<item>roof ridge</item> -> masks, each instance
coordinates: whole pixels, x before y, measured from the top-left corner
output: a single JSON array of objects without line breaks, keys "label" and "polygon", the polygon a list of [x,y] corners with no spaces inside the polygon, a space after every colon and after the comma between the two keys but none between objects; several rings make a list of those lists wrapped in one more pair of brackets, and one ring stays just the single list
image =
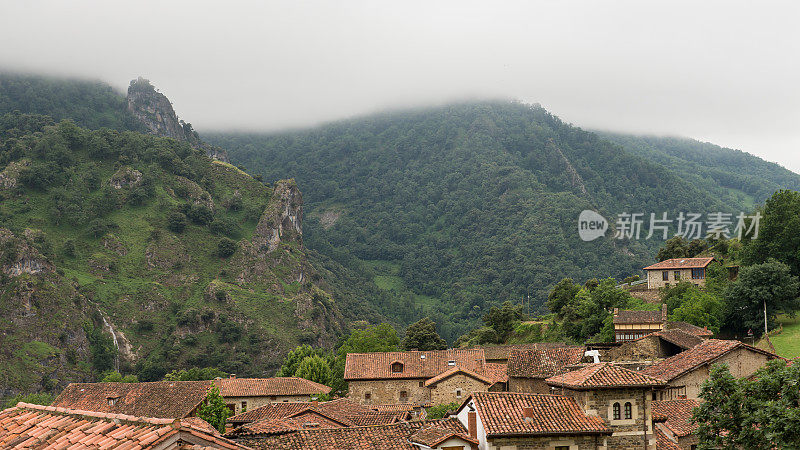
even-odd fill
[{"label": "roof ridge", "polygon": [[180,423],[180,419],[162,418],[140,417],[123,414],[98,412],[45,405],[39,405],[23,402],[19,402],[16,407],[20,409],[31,409],[41,411],[54,412],[69,415],[76,415],[100,419],[117,420],[129,422],[147,423],[153,425],[168,425]]}]

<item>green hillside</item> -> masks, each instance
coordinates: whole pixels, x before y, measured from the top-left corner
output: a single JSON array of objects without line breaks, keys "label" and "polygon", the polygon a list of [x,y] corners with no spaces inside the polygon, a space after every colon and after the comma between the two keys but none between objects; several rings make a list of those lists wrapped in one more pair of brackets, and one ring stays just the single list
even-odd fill
[{"label": "green hillside", "polygon": [[576,233],[578,212],[593,208],[612,220],[621,212],[667,213],[674,218],[678,212],[745,212],[774,190],[773,184],[793,186],[800,177],[791,173],[759,185],[725,184],[723,174],[740,181],[751,177],[708,157],[678,170],[631,144],[626,148],[563,122],[539,106],[501,102],[481,102],[379,114],[333,123],[308,130],[266,134],[203,133],[205,139],[228,150],[232,160],[267,178],[294,177],[305,190],[308,208],[308,247],[363,274],[363,281],[392,295],[380,311],[403,323],[430,313],[443,327],[443,334],[450,340],[477,323],[488,305],[530,294],[541,303],[551,285],[566,276],[579,280],[595,277],[624,277],[637,271],[652,259],[661,241],[581,241]]},{"label": "green hillside", "polygon": [[50,390],[75,380],[88,380],[116,366],[145,380],[159,379],[164,373],[180,367],[214,367],[245,375],[264,375],[276,368],[286,351],[301,343],[330,347],[343,332],[344,322],[339,308],[306,258],[302,237],[302,196],[293,180],[265,185],[231,165],[210,159],[187,143],[128,131],[88,130],[68,121],[55,122],[46,116],[11,113],[0,116],[0,307],[5,312],[0,320],[0,396],[20,391]]}]

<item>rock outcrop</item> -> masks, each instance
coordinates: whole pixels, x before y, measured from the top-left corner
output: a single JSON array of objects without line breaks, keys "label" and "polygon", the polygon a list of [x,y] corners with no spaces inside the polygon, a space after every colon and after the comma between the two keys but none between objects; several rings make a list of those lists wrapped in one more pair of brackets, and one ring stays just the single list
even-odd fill
[{"label": "rock outcrop", "polygon": [[228,162],[228,156],[224,149],[202,142],[190,124],[179,119],[169,99],[163,94],[157,91],[149,80],[140,77],[131,81],[127,95],[128,111],[142,123],[150,134],[171,138],[189,143],[194,147],[203,150],[212,159]]}]

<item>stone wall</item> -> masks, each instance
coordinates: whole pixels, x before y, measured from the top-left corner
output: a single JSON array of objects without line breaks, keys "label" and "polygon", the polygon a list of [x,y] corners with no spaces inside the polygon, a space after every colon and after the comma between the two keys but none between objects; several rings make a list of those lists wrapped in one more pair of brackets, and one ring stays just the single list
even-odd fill
[{"label": "stone wall", "polygon": [[[310,396],[306,395],[301,395],[297,396],[264,396],[242,397],[224,397],[225,404],[229,406],[233,405],[235,409],[235,414],[239,414],[245,410],[249,411],[269,403],[292,402],[307,402],[311,400]],[[244,401],[246,405],[242,405]]]},{"label": "stone wall", "polygon": [[616,447],[606,445],[607,436],[585,436],[578,435],[574,436],[540,437],[508,437],[493,439],[489,439],[489,444],[487,450],[553,450],[557,447],[562,446],[569,446],[570,450],[602,450],[614,448]]},{"label": "stone wall", "polygon": [[[769,356],[744,348],[740,348],[730,352],[713,363],[718,364],[727,364],[731,373],[734,377],[741,378],[749,377],[769,360]],[[685,390],[673,389],[666,391],[663,400],[670,400],[674,397],[680,394],[684,394],[689,398],[698,398],[701,390],[702,383],[709,378],[710,368],[707,364],[669,382],[669,386],[674,388],[681,387],[685,387]]]},{"label": "stone wall", "polygon": [[551,390],[550,386],[546,384],[542,378],[529,378],[509,377],[508,392],[536,393],[543,394],[550,394]]},{"label": "stone wall", "polygon": [[[652,391],[648,389],[628,389],[602,389],[587,391],[572,391],[568,389],[563,389],[563,394],[573,397],[584,409],[587,414],[595,415],[603,419],[613,429],[613,434],[608,439],[609,448],[625,450],[642,449],[646,441],[647,449],[655,449],[655,439],[651,428],[652,422]],[[632,405],[632,419],[624,419],[624,404],[629,401]],[[620,403],[621,413],[621,420],[613,420],[613,406],[616,402]],[[555,393],[560,393],[558,388]]]},{"label": "stone wall", "polygon": [[[348,382],[349,386],[349,392],[348,397],[355,402],[366,405],[395,404],[401,403],[418,404],[426,404],[430,403],[430,390],[424,386],[424,379],[394,379],[392,380],[353,380]],[[407,397],[404,399],[400,397],[401,391],[407,391]],[[368,393],[370,394],[368,400],[364,395]]]},{"label": "stone wall", "polygon": [[456,374],[434,385],[429,386],[430,392],[430,402],[434,405],[446,404],[455,402],[460,403],[473,392],[487,392],[489,387],[487,384],[473,378],[460,374]]}]

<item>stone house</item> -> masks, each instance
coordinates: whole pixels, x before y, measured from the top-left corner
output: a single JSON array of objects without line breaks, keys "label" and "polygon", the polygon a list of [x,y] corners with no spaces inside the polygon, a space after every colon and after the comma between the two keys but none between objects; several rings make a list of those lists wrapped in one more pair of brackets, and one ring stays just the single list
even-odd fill
[{"label": "stone house", "polygon": [[677,399],[679,400],[659,401],[653,401],[653,421],[659,448],[672,449],[694,450],[698,443],[698,438],[694,433],[698,425],[691,422],[693,415],[693,409],[701,405],[700,400],[690,399]]},{"label": "stone house", "polygon": [[651,333],[662,330],[667,320],[667,305],[663,303],[660,311],[619,310],[618,308],[614,308],[613,315],[613,321],[615,332],[615,342],[626,342],[635,340],[643,337]]},{"label": "stone house", "polygon": [[484,391],[504,389],[506,380],[505,365],[486,363],[483,349],[450,349],[437,351],[417,351],[374,353],[350,353],[346,358],[344,377],[349,386],[349,398],[365,405],[409,404],[418,405],[431,405],[434,400],[445,403],[458,402],[472,390]]},{"label": "stone house", "polygon": [[508,362],[508,392],[518,392],[548,394],[552,390],[544,380],[555,375],[569,371],[571,367],[581,363],[585,356],[585,346],[566,346],[562,347],[555,347],[524,350],[511,350]]},{"label": "stone house", "polygon": [[262,406],[269,403],[286,402],[306,402],[312,400],[320,395],[330,393],[331,388],[302,378],[292,377],[257,378],[231,378],[215,380],[228,407],[234,415],[244,411]]},{"label": "stone house", "polygon": [[624,362],[639,361],[637,362],[655,361],[671,357],[695,346],[704,341],[701,337],[679,329],[666,329],[654,332],[632,341],[628,341],[617,347],[612,348],[603,353],[601,358],[605,361]]},{"label": "stone house", "polygon": [[714,257],[699,257],[697,258],[677,258],[665,260],[643,268],[647,275],[647,283],[648,289],[653,290],[665,287],[673,286],[682,281],[689,282],[698,286],[705,286],[705,276],[706,269],[710,263],[714,261]]},{"label": "stone house", "polygon": [[171,381],[128,383],[70,383],[53,402],[54,406],[92,411],[114,413],[148,417],[158,417],[181,418],[193,416],[212,386],[217,386],[228,407],[234,414],[272,402],[284,402],[307,401],[318,395],[330,392],[331,388],[304,379],[288,377],[263,379],[235,378],[200,381]]},{"label": "stone house", "polygon": [[244,450],[248,448],[223,437],[206,422],[196,417],[182,418],[156,418],[100,412],[19,403],[14,407],[0,411],[0,448],[60,448],[102,448],[156,450],[221,449],[234,450]]},{"label": "stone house", "polygon": [[709,377],[711,364],[727,364],[732,375],[738,378],[749,377],[770,360],[779,357],[773,353],[733,340],[708,339],[693,347],[672,357],[666,359],[644,369],[642,373],[665,381],[669,385],[662,389],[658,390],[656,399],[661,401],[685,398],[694,399],[698,398],[702,383]]},{"label": "stone house", "polygon": [[635,448],[656,449],[656,440],[652,426],[652,400],[654,389],[665,387],[666,383],[653,377],[617,366],[607,362],[588,365],[577,370],[549,378],[545,382],[558,389],[554,392],[573,398],[586,414],[599,418],[612,429],[612,434],[607,439],[608,448],[618,449]]},{"label": "stone house", "polygon": [[508,392],[476,392],[467,398],[455,413],[456,418],[469,430],[469,435],[477,440],[479,450],[519,450],[548,449],[569,450],[608,449],[607,440],[613,431],[599,417],[586,413],[572,397],[557,395]]}]

